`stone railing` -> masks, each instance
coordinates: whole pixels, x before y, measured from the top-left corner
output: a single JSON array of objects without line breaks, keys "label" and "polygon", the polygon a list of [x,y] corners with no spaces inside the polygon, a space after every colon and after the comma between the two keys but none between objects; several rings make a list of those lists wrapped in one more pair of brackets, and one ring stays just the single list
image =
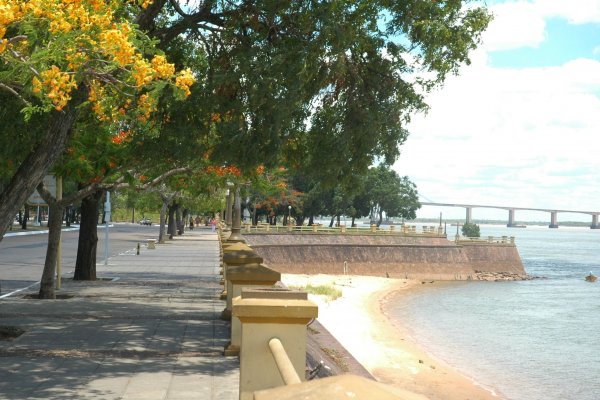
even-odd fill
[{"label": "stone railing", "polygon": [[343,225],[336,227],[330,227],[321,225],[303,226],[258,224],[258,225],[245,224],[242,231],[246,234],[275,233],[296,233],[309,234],[313,233],[326,234],[366,234],[389,235],[412,236],[422,236],[445,237],[444,231],[442,227],[434,226],[421,226],[419,230],[416,225],[389,225],[381,227],[374,225],[363,227],[356,226],[350,227]]},{"label": "stone railing", "polygon": [[515,241],[515,237],[511,236],[493,237],[495,236],[477,237],[462,237],[456,234],[455,241],[458,244],[495,244],[515,246],[516,245]]},{"label": "stone railing", "polygon": [[[224,355],[240,355],[239,400],[259,400],[325,398],[333,400],[342,398],[339,393],[352,393],[357,399],[408,400],[421,400],[425,397],[387,386],[365,378],[351,375],[344,375],[313,380],[305,382],[307,324],[318,315],[318,307],[308,297],[306,292],[274,286],[280,279],[280,274],[262,264],[262,259],[248,246],[241,241],[229,242],[222,240],[221,246],[224,292],[227,304],[222,317],[231,319],[231,342],[225,349]],[[228,234],[220,231],[221,239],[225,238]]]}]

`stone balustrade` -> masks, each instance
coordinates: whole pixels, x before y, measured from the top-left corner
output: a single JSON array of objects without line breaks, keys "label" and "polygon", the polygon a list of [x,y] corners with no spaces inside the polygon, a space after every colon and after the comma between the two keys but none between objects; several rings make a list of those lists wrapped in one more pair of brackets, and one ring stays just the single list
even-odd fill
[{"label": "stone balustrade", "polygon": [[222,257],[223,275],[226,282],[227,304],[232,322],[231,343],[225,351],[225,355],[240,354],[240,365],[239,400],[315,400],[319,399],[338,400],[347,399],[348,392],[356,399],[407,400],[425,400],[426,397],[353,375],[343,375],[305,382],[307,324],[318,315],[318,306],[309,300],[306,292],[272,286],[281,279],[279,273],[261,264],[263,259],[243,242],[229,243],[223,242],[220,246]]}]

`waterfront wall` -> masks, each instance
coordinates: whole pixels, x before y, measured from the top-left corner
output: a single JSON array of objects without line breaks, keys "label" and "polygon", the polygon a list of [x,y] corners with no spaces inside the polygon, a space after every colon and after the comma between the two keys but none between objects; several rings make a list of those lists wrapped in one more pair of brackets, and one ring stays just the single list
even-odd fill
[{"label": "waterfront wall", "polygon": [[444,238],[434,237],[379,236],[371,235],[290,234],[252,234],[244,236],[248,243],[261,256],[269,267],[283,273],[310,274],[347,274],[378,276],[386,276],[396,278],[450,280],[479,280],[518,279],[526,276],[517,248],[511,243],[484,243],[478,242],[457,244]]}]

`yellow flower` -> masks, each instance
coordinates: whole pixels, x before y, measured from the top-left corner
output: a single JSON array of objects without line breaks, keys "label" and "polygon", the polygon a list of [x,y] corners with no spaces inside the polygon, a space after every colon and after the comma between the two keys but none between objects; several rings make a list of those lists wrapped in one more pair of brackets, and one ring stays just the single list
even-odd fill
[{"label": "yellow flower", "polygon": [[173,64],[167,62],[165,57],[161,55],[157,55],[151,60],[152,67],[156,73],[159,78],[168,78],[172,76],[175,72],[175,68]]},{"label": "yellow flower", "polygon": [[188,96],[191,94],[189,87],[194,84],[196,80],[191,70],[188,68],[180,72],[176,79],[175,85],[179,88],[184,91],[185,95]]},{"label": "yellow flower", "polygon": [[49,70],[43,71],[40,75],[43,80],[41,81],[36,77],[33,78],[33,91],[36,93],[41,93],[51,100],[57,110],[61,111],[71,98],[70,93],[72,89],[77,88],[77,84],[72,74],[61,72],[57,66],[53,65]]},{"label": "yellow flower", "polygon": [[153,71],[147,61],[139,57],[134,63],[132,70],[132,75],[136,82],[136,86],[142,86],[149,83],[153,80]]}]

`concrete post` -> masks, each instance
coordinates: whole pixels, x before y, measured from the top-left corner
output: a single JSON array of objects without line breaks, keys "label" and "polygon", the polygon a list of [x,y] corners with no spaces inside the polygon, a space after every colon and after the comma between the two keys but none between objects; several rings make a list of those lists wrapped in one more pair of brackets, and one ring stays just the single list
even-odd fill
[{"label": "concrete post", "polygon": [[557,212],[555,211],[551,211],[551,221],[549,227],[550,228],[558,228],[557,217]]},{"label": "concrete post", "polygon": [[245,240],[241,234],[241,206],[240,189],[238,185],[236,185],[234,190],[234,205],[232,215],[231,234],[228,239],[228,241],[239,241],[244,242]]},{"label": "concrete post", "polygon": [[231,229],[232,219],[232,194],[230,189],[226,197],[226,212],[225,219],[226,227],[229,231]]},{"label": "concrete post", "polygon": [[371,224],[370,227],[372,233],[375,233],[377,230],[377,225],[373,224]]},{"label": "concrete post", "polygon": [[318,309],[316,305],[307,299],[307,294],[303,292],[272,288],[274,289],[243,289],[240,297],[236,298],[233,307],[233,313],[241,322],[240,381],[240,400],[252,400],[254,396],[254,391],[282,386],[284,382],[269,346],[269,341],[274,338],[279,339],[283,346],[288,357],[301,380],[304,380],[306,357],[306,326],[310,320],[317,317]]},{"label": "concrete post", "polygon": [[514,219],[515,221],[515,210],[513,209],[508,209],[509,213],[507,227],[513,227],[515,224]]},{"label": "concrete post", "polygon": [[227,298],[226,307],[222,313],[222,319],[228,320],[231,319],[231,313],[232,297],[233,290],[231,281],[229,279],[229,271],[232,266],[248,264],[259,264],[263,262],[262,257],[258,256],[250,247],[243,243],[239,242],[235,243],[224,243],[223,248],[224,252],[223,256],[225,282],[225,292],[227,292]]},{"label": "concrete post", "polygon": [[312,232],[317,232],[318,228],[318,226],[314,224],[312,226]]},{"label": "concrete post", "polygon": [[[246,264],[229,267],[227,276],[228,280],[231,284],[231,302],[234,303],[236,298],[241,295],[243,289],[249,288],[266,287],[271,287],[281,279],[281,274],[277,271],[271,269],[261,264]],[[241,346],[241,326],[240,321],[234,314],[231,319],[231,342],[226,346],[224,354],[227,356],[238,356]]]},{"label": "concrete post", "polygon": [[600,229],[600,226],[598,224],[598,214],[592,214],[592,222],[590,228],[593,229]]},{"label": "concrete post", "polygon": [[366,378],[348,374],[344,374],[320,379],[316,379],[291,386],[283,386],[270,389],[261,390],[254,393],[254,400],[308,400],[320,399],[337,400],[353,398],[358,399],[399,400],[428,400],[425,396],[394,387]]}]

